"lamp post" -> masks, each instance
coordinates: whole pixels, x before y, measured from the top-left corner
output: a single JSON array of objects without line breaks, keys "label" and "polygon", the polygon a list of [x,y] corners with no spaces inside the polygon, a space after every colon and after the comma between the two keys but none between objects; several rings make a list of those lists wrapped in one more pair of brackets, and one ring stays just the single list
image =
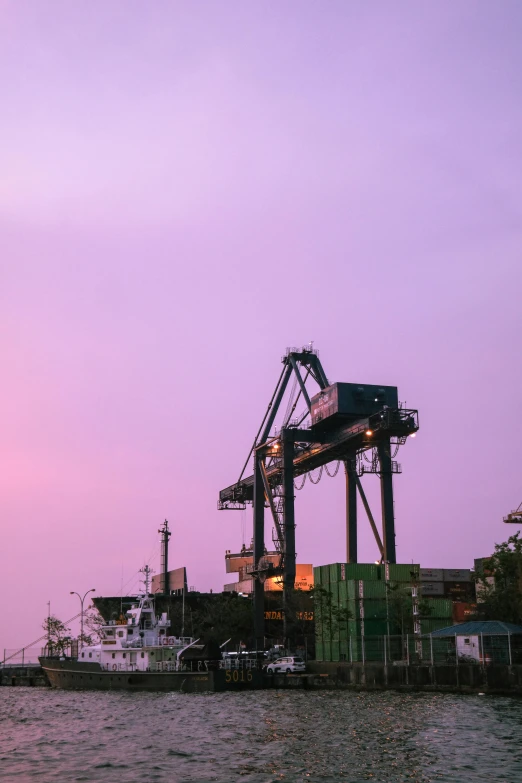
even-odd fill
[{"label": "lamp post", "polygon": [[74,594],[78,596],[80,600],[81,606],[81,632],[80,636],[81,644],[80,650],[83,645],[83,630],[84,626],[83,621],[84,611],[83,606],[84,608],[84,601],[87,595],[91,592],[95,592],[95,588],[87,590],[83,597],[76,591],[70,591],[70,595]]}]

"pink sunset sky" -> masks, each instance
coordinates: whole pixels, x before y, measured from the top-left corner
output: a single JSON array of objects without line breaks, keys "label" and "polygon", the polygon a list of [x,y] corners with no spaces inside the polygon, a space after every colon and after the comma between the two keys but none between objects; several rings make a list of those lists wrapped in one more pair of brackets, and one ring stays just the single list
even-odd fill
[{"label": "pink sunset sky", "polygon": [[[224,552],[251,540],[251,514],[216,511],[218,491],[236,480],[276,382],[285,347],[314,341],[330,380],[398,385],[400,399],[419,409],[421,430],[398,454],[404,473],[394,481],[398,561],[433,567],[468,567],[518,528],[504,526],[501,518],[521,501],[522,63],[522,7],[518,0],[441,2],[255,1],[0,0],[0,336],[1,366],[0,565],[3,583],[2,649],[36,640],[50,600],[52,611],[65,620],[79,610],[73,590],[115,595],[137,589],[136,571],[148,560],[158,570],[159,527],[166,516],[172,525],[171,566],[187,565],[190,586],[218,591],[226,581]],[[341,474],[297,493],[298,561],[317,564],[344,560],[344,480]],[[360,561],[373,561],[377,553],[361,514]],[[377,478],[368,477],[369,493],[377,512]]]}]

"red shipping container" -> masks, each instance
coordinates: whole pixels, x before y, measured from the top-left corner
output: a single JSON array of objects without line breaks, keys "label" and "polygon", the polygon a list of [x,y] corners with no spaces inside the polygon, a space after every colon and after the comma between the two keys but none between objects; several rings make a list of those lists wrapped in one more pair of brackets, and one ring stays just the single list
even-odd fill
[{"label": "red shipping container", "polygon": [[452,617],[454,623],[461,623],[466,622],[473,618],[476,611],[476,604],[472,603],[456,602],[454,600],[452,608]]}]

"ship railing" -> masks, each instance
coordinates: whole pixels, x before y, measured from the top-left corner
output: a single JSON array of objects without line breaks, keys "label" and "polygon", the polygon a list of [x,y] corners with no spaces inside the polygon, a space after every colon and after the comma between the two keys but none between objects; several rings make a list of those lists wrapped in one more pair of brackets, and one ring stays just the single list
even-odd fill
[{"label": "ship railing", "polygon": [[247,670],[260,668],[262,664],[257,658],[233,658],[227,657],[219,662],[219,668],[227,670],[243,669]]},{"label": "ship railing", "polygon": [[181,670],[182,665],[175,661],[161,661],[150,665],[150,670],[156,672],[175,672]]}]

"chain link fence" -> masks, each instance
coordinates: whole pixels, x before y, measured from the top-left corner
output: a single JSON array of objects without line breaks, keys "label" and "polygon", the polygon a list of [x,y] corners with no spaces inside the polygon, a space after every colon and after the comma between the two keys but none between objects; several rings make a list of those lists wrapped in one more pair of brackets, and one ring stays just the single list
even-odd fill
[{"label": "chain link fence", "polygon": [[350,636],[343,640],[317,641],[316,646],[316,661],[330,661],[366,663],[374,662],[395,665],[427,664],[432,665],[457,665],[461,663],[482,665],[501,664],[513,665],[522,664],[522,634],[504,634],[492,635],[480,634],[473,636],[421,636],[409,634],[401,636]]}]

